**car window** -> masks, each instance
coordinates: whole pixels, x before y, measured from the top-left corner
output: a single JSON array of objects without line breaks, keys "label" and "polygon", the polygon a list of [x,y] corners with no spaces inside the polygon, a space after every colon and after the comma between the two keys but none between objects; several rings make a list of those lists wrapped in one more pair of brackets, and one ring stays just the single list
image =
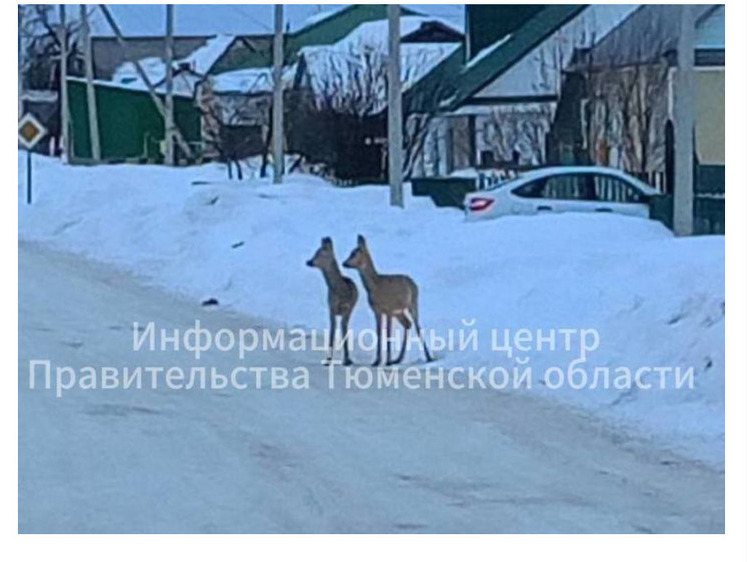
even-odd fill
[{"label": "car window", "polygon": [[521,197],[563,200],[588,200],[594,198],[594,179],[592,175],[586,174],[562,174],[539,179],[535,181],[524,185],[514,190],[513,193]]},{"label": "car window", "polygon": [[544,189],[546,181],[546,177],[532,182],[527,183],[516,188],[511,191],[512,194],[524,198],[544,198]]},{"label": "car window", "polygon": [[570,200],[595,200],[594,181],[593,177],[589,174],[562,174],[564,175],[553,176],[548,178],[545,188],[545,198],[551,199]]},{"label": "car window", "polygon": [[539,179],[513,189],[512,193],[520,197],[562,200],[612,202],[629,203],[642,203],[646,201],[646,196],[639,189],[625,181],[612,175],[588,173],[561,174]]},{"label": "car window", "polygon": [[595,189],[597,200],[605,202],[634,203],[642,203],[646,201],[646,196],[639,189],[620,178],[604,174],[595,174]]}]

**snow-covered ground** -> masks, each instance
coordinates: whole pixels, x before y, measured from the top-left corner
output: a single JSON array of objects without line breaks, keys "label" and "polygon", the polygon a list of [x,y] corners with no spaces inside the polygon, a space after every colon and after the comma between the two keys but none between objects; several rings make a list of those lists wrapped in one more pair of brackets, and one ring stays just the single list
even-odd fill
[{"label": "snow-covered ground", "polygon": [[[640,390],[547,388],[542,379],[547,366],[565,365],[577,355],[544,350],[530,353],[534,394],[579,406],[620,427],[627,428],[692,457],[722,468],[724,453],[724,237],[674,238],[663,226],[653,221],[606,215],[575,215],[508,218],[480,223],[466,223],[459,211],[434,208],[428,199],[408,199],[406,211],[389,207],[387,187],[336,188],[315,177],[291,174],[281,188],[261,179],[227,183],[225,169],[217,165],[178,169],[150,166],[71,167],[34,155],[34,205],[25,206],[25,155],[19,153],[19,239],[37,241],[119,266],[194,299],[217,298],[221,305],[296,327],[327,328],[326,290],[320,273],[305,266],[324,235],[333,237],[338,260],[347,258],[359,232],[365,235],[379,272],[409,273],[420,285],[423,326],[443,335],[473,319],[480,332],[480,350],[441,351],[439,364],[446,367],[515,366],[513,360],[490,349],[490,330],[585,328],[599,330],[601,346],[589,356],[588,371],[596,367],[669,367],[694,368],[695,389]],[[373,318],[364,298],[353,313],[352,328],[372,328]],[[353,358],[367,363],[372,355],[357,350]],[[659,382],[653,374],[645,380]]]},{"label": "snow-covered ground", "polygon": [[[133,321],[152,321],[169,329],[188,329],[198,318],[207,328],[237,330],[267,324],[242,313],[200,306],[191,299],[181,299],[116,268],[32,243],[19,243],[19,445],[19,533],[250,532],[504,533],[509,532],[724,533],[724,473],[608,427],[589,415],[528,393],[407,390],[355,391],[326,387],[327,374],[315,351],[254,351],[244,361],[253,367],[308,368],[310,385],[304,391],[261,389],[171,390],[146,384],[141,388],[71,389],[58,399],[53,391],[29,387],[28,361],[41,358],[79,370],[84,366],[165,365],[189,369],[197,363],[189,350],[133,351],[129,327]],[[212,349],[197,362],[227,373],[236,366],[236,355]]]}]

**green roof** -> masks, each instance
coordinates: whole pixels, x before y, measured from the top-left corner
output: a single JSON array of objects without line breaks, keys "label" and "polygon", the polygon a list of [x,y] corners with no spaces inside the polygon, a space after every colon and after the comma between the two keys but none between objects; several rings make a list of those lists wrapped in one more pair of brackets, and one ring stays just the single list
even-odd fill
[{"label": "green roof", "polygon": [[[588,5],[549,5],[504,39],[487,48],[494,50],[477,54],[472,60],[455,72],[455,66],[451,57],[435,68],[431,74],[440,75],[440,80],[452,81],[455,85],[450,95],[441,97],[443,108],[453,110],[463,105],[474,95],[509,69],[556,31],[583,11]],[[461,47],[458,51],[464,59],[464,51]]]},{"label": "green roof", "polygon": [[[379,4],[358,4],[345,7],[325,18],[285,35],[285,63],[291,64],[296,62],[299,52],[303,47],[332,44],[342,39],[363,23],[387,18],[387,5]],[[272,65],[272,36],[257,36],[255,43],[250,46],[239,41],[220,58],[211,70],[212,73],[221,73],[239,69],[267,67]],[[403,7],[401,11],[402,15],[422,15],[417,12]]]}]

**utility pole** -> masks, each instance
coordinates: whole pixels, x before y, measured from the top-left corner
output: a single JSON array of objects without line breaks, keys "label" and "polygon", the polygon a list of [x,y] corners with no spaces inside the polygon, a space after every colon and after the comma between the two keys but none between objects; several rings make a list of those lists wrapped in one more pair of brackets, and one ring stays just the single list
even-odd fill
[{"label": "utility pole", "polygon": [[[148,92],[158,112],[165,121],[166,117],[166,112],[163,103],[156,92],[154,87],[141,65],[135,56],[130,56],[130,50],[128,45],[124,38],[120,29],[106,4],[98,4],[103,16],[114,33],[126,59],[131,60],[139,77],[146,86]],[[192,151],[177,126],[173,126],[173,132],[180,149],[188,157],[192,156]]]},{"label": "utility pole", "polygon": [[59,5],[59,30],[60,52],[60,107],[61,125],[62,159],[66,164],[69,160],[70,154],[69,131],[68,97],[67,84],[67,42],[66,13],[65,4]]},{"label": "utility pole", "polygon": [[23,114],[23,40],[22,36],[23,16],[23,11],[25,7],[21,5],[18,5],[18,115],[19,121]]},{"label": "utility pole", "polygon": [[284,58],[283,53],[283,4],[276,4],[274,15],[273,66],[273,82],[272,125],[273,157],[273,183],[278,184],[282,183],[284,163],[283,146],[283,87],[282,78]]},{"label": "utility pole", "polygon": [[694,144],[693,140],[694,130],[694,45],[695,19],[692,5],[684,4],[680,7],[679,37],[677,47],[677,62],[674,106],[675,138],[675,175],[673,205],[673,223],[675,235],[684,236],[693,234],[694,208]]},{"label": "utility pole", "polygon": [[166,30],[165,53],[166,75],[165,116],[164,123],[165,145],[165,163],[170,166],[175,165],[174,142],[174,111],[173,88],[173,18],[174,8],[173,4],[166,4]]},{"label": "utility pole", "polygon": [[391,5],[387,6],[389,35],[388,48],[388,170],[390,189],[390,205],[404,207],[402,180],[402,151],[403,145],[401,82],[400,29],[400,5]]},{"label": "utility pole", "polygon": [[90,144],[91,148],[91,156],[95,162],[99,162],[101,158],[100,140],[97,114],[97,105],[93,80],[93,68],[92,47],[87,9],[87,5],[80,5],[80,14],[81,26],[80,31],[84,52],[84,57],[87,99]]}]

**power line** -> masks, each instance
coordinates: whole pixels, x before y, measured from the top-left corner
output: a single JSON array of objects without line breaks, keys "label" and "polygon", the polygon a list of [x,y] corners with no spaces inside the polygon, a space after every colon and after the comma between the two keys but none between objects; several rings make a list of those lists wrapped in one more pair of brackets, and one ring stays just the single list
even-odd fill
[{"label": "power line", "polygon": [[248,14],[243,6],[239,5],[229,4],[228,6],[237,13],[243,17],[248,19],[255,23],[264,29],[269,33],[273,33],[274,31],[272,28],[252,15]]}]

